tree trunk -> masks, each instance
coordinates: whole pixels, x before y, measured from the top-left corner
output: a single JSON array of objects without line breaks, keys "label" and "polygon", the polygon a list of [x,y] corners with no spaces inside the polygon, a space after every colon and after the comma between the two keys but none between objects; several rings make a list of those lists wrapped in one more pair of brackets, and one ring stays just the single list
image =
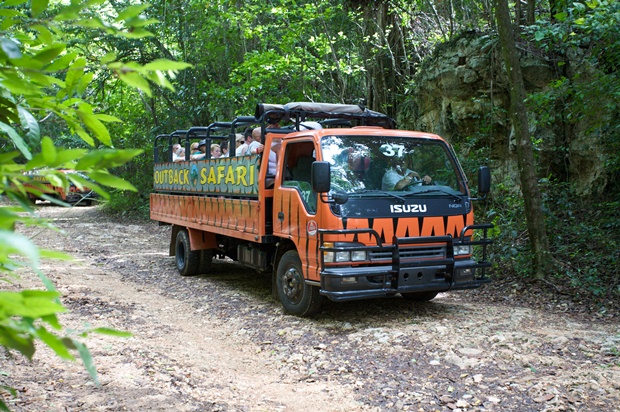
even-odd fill
[{"label": "tree trunk", "polygon": [[504,58],[509,82],[511,103],[510,108],[511,119],[515,133],[517,154],[522,193],[524,197],[525,213],[531,249],[533,256],[533,271],[536,278],[541,278],[549,271],[552,266],[551,258],[542,205],[542,197],[538,186],[536,170],[537,166],[534,159],[532,142],[530,138],[527,115],[525,104],[526,94],[517,50],[507,0],[495,0],[497,25],[503,58]]},{"label": "tree trunk", "polygon": [[377,50],[383,50],[389,46],[384,34],[386,30],[388,10],[387,4],[382,2],[368,5],[365,9],[367,26],[366,33],[378,34],[376,42],[381,42],[378,45],[371,42],[366,52],[368,64],[367,70],[368,86],[367,105],[369,109],[377,111],[383,111],[387,101],[388,86],[387,81],[389,66],[385,67],[385,51],[377,52]]},{"label": "tree trunk", "polygon": [[365,19],[364,34],[374,40],[367,43],[363,58],[366,62],[367,86],[366,104],[369,109],[382,112],[391,116],[395,116],[399,98],[403,95],[404,84],[403,79],[403,72],[410,74],[410,64],[405,47],[405,34],[399,22],[397,14],[392,10],[389,2],[385,1],[369,2],[364,6]]},{"label": "tree trunk", "polygon": [[523,20],[523,13],[520,0],[516,0],[518,1],[515,1],[515,12],[514,10],[515,18],[516,23],[517,21],[516,27],[517,25],[517,31],[520,31],[520,25],[522,24]]},{"label": "tree trunk", "polygon": [[527,19],[526,22],[528,26],[530,26],[535,24],[535,9],[536,7],[535,0],[527,0],[527,16],[526,14]]}]

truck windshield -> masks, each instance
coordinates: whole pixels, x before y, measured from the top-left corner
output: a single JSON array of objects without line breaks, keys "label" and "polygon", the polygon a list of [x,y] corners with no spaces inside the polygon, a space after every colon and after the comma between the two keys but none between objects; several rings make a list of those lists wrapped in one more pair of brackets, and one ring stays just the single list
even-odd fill
[{"label": "truck windshield", "polygon": [[352,196],[358,195],[365,197],[393,195],[404,197],[416,195],[425,196],[447,195],[458,196],[466,194],[463,178],[455,159],[444,142],[437,140],[400,137],[348,136],[326,136],[321,143],[323,159],[331,164],[331,190],[345,192]]}]

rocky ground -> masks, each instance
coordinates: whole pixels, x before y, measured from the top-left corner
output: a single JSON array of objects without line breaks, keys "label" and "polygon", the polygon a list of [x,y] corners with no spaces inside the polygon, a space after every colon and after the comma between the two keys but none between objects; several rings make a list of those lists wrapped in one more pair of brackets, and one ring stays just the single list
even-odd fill
[{"label": "rocky ground", "polygon": [[[69,312],[60,318],[66,327],[78,331],[87,327],[104,326],[132,332],[131,338],[90,335],[86,340],[98,370],[100,385],[94,384],[80,362],[63,362],[40,346],[33,362],[0,354],[0,384],[17,388],[17,397],[4,396],[13,411],[295,411],[302,410],[325,411],[607,411],[620,409],[620,319],[612,301],[588,308],[568,296],[505,280],[478,290],[442,294],[429,303],[412,303],[400,298],[328,304],[323,312],[309,320],[286,315],[271,295],[270,279],[229,261],[216,261],[214,275],[181,278],[167,253],[170,229],[151,223],[112,221],[93,207],[63,209],[41,204],[39,214],[51,218],[62,233],[21,227],[17,230],[32,236],[40,247],[70,252],[75,261],[44,261],[43,270],[56,285]],[[41,287],[37,278],[25,271],[9,288]]]}]

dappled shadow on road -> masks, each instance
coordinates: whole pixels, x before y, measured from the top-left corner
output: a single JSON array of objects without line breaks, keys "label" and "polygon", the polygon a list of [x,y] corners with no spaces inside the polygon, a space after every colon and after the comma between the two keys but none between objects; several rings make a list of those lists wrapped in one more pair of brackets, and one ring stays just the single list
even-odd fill
[{"label": "dappled shadow on road", "polygon": [[381,318],[385,319],[387,326],[392,322],[396,323],[408,320],[412,321],[429,320],[440,320],[457,313],[465,316],[470,308],[451,301],[444,295],[440,295],[430,302],[411,302],[400,297],[372,299],[346,302],[333,302],[327,301],[321,314],[322,320],[329,319],[334,321],[349,322],[354,318],[356,326],[365,327]]},{"label": "dappled shadow on road", "polygon": [[[456,315],[465,316],[473,310],[470,306],[451,299],[449,293],[440,294],[432,302],[414,302],[406,300],[399,296],[341,302],[334,302],[324,298],[322,311],[308,320],[319,319],[322,325],[325,321],[334,322],[346,322],[355,327],[364,327],[383,318],[388,326],[392,322],[401,322],[405,320],[439,320]],[[268,306],[281,312],[283,316],[289,316],[284,313],[279,302],[272,296],[271,274],[263,273],[247,268],[236,262],[215,260],[210,274],[206,274],[190,278],[182,278],[180,282],[187,282],[187,286],[208,291],[212,299],[234,295],[236,301],[241,305],[245,299],[251,300],[255,303],[260,302],[261,306]],[[182,277],[178,276],[176,282]]]}]

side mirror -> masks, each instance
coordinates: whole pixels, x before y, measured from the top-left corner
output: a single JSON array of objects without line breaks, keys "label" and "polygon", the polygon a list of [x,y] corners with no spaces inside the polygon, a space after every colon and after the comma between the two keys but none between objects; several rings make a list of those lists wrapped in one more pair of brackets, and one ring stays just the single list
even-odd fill
[{"label": "side mirror", "polygon": [[347,193],[339,192],[335,192],[337,193],[333,193],[331,197],[332,197],[333,202],[340,205],[344,204],[348,202],[348,195]]},{"label": "side mirror", "polygon": [[329,162],[323,161],[316,161],[312,163],[311,170],[311,185],[314,192],[321,193],[325,193],[330,191],[330,166]]},{"label": "side mirror", "polygon": [[490,170],[487,166],[481,166],[478,171],[478,193],[484,196],[490,192],[491,177]]}]

